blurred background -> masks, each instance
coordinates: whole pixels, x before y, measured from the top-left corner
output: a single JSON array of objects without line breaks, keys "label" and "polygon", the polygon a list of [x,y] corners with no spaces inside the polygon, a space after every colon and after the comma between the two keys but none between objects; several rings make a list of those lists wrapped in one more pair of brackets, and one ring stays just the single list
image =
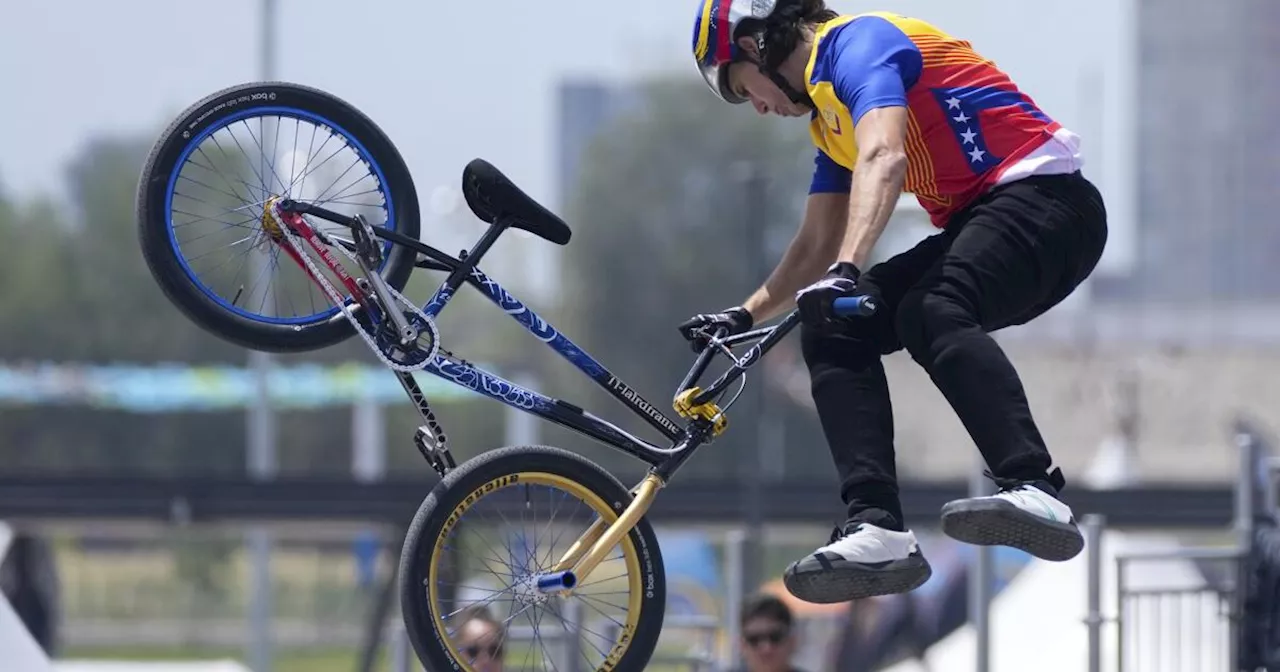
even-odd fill
[{"label": "blurred background", "polygon": [[[140,166],[162,129],[189,104],[227,85],[278,78],[329,90],[375,119],[407,159],[422,203],[422,240],[452,254],[472,245],[484,230],[460,198],[461,167],[482,156],[572,225],[575,238],[564,248],[515,230],[503,236],[481,267],[649,399],[666,399],[693,360],[674,326],[692,314],[736,304],[766,276],[796,229],[813,161],[806,125],[723,105],[708,93],[689,60],[694,1],[650,3],[280,0],[185,1],[10,0],[0,32],[0,235],[0,550],[0,584],[16,615],[59,669],[153,669],[300,671],[421,669],[406,644],[390,587],[404,527],[436,479],[411,443],[418,416],[401,389],[359,340],[304,356],[257,357],[194,328],[163,296],[142,263],[133,207]],[[782,343],[752,375],[725,437],[697,453],[653,508],[670,584],[662,669],[724,670],[744,662],[743,611],[759,593],[781,596],[795,619],[793,664],[808,671],[1021,669],[1031,651],[1074,669],[1259,670],[1271,639],[1244,626],[1270,614],[1271,438],[1280,426],[1280,229],[1272,215],[1280,142],[1270,125],[1280,99],[1280,4],[1272,0],[1082,0],[1060,3],[829,0],[841,12],[887,9],[921,17],[966,40],[1008,72],[1049,114],[1083,136],[1087,174],[1106,195],[1112,234],[1102,266],[1070,300],[1035,323],[998,336],[1021,372],[1042,431],[1068,479],[1067,502],[1092,521],[1089,556],[1047,567],[1021,554],[958,548],[934,532],[939,505],[968,491],[981,466],[971,441],[927,377],[902,352],[888,358],[904,501],[936,576],[912,596],[820,607],[791,600],[779,582],[786,564],[823,542],[842,513],[833,467],[811,402],[797,340]],[[445,346],[491,370],[644,431],[624,409],[472,291],[461,294],[441,324]],[[582,452],[630,483],[644,473],[634,460],[428,376],[418,377],[462,459],[508,443],[548,443]],[[931,230],[913,200],[904,198],[877,257],[909,247]],[[1125,553],[1152,555],[1164,570],[1142,569],[1127,579]],[[14,621],[0,617],[0,653],[19,647]],[[425,303],[438,280],[422,273],[405,292]],[[1178,642],[1183,659],[1159,661]]]}]

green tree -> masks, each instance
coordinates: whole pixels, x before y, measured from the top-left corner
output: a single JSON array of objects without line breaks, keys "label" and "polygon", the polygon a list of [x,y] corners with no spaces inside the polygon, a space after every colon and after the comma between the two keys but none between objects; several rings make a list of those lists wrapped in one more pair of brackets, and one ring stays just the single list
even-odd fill
[{"label": "green tree", "polygon": [[[99,137],[87,142],[70,162],[65,174],[66,202],[40,198],[21,203],[0,194],[0,234],[7,244],[0,247],[0,308],[6,316],[6,328],[0,331],[0,355],[9,365],[38,362],[145,365],[175,363],[244,365],[248,352],[199,329],[166,299],[149,273],[137,242],[135,202],[137,179],[155,135]],[[0,463],[10,470],[31,469],[136,471],[240,474],[244,472],[245,415],[242,411],[169,413],[145,415],[79,406],[0,408]],[[281,412],[278,422],[283,471],[344,474],[350,469],[351,412],[346,408]],[[491,421],[494,408],[479,400],[436,405],[462,455],[500,442],[501,428]],[[388,410],[387,440],[393,469],[425,468],[410,441],[419,419],[408,404]],[[356,338],[321,351],[276,358],[282,366],[312,361],[377,363],[361,339]],[[452,323],[467,323],[466,314],[479,309],[493,311],[478,296],[463,296],[449,308]],[[414,282],[410,297],[424,301],[441,277],[423,272]],[[491,338],[481,348],[469,347],[467,357],[481,359],[503,351]]]}]

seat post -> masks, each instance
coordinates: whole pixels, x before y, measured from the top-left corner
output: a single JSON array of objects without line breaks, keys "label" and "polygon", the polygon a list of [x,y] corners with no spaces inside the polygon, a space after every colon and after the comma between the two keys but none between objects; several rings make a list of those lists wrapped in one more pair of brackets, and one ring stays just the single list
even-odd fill
[{"label": "seat post", "polygon": [[454,269],[447,280],[448,286],[456,290],[466,279],[502,233],[511,226],[511,219],[507,217],[500,217],[494,221],[482,235],[473,248],[460,255],[462,263]]}]

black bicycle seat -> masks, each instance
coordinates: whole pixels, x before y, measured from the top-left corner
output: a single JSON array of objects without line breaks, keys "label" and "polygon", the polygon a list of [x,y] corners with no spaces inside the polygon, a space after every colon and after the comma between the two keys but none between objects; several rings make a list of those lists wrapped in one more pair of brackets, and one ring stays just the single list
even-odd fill
[{"label": "black bicycle seat", "polygon": [[491,225],[501,218],[511,218],[511,226],[530,232],[556,244],[564,245],[569,242],[571,235],[570,227],[561,219],[525,193],[495,167],[482,159],[476,158],[467,164],[463,172],[463,194],[468,205],[477,217]]}]

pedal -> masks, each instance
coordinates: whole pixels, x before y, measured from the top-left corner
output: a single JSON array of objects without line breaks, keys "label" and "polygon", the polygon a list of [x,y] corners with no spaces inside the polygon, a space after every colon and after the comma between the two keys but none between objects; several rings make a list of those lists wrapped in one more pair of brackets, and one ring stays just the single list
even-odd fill
[{"label": "pedal", "polygon": [[356,214],[353,219],[357,222],[358,226],[352,229],[356,248],[355,252],[362,262],[367,265],[369,269],[376,269],[383,261],[381,251],[376,243],[376,238],[371,227],[362,215]]},{"label": "pedal", "polygon": [[456,464],[449,450],[435,440],[433,433],[425,426],[418,426],[414,436],[414,441],[420,452],[428,462],[431,467],[443,478]]}]

